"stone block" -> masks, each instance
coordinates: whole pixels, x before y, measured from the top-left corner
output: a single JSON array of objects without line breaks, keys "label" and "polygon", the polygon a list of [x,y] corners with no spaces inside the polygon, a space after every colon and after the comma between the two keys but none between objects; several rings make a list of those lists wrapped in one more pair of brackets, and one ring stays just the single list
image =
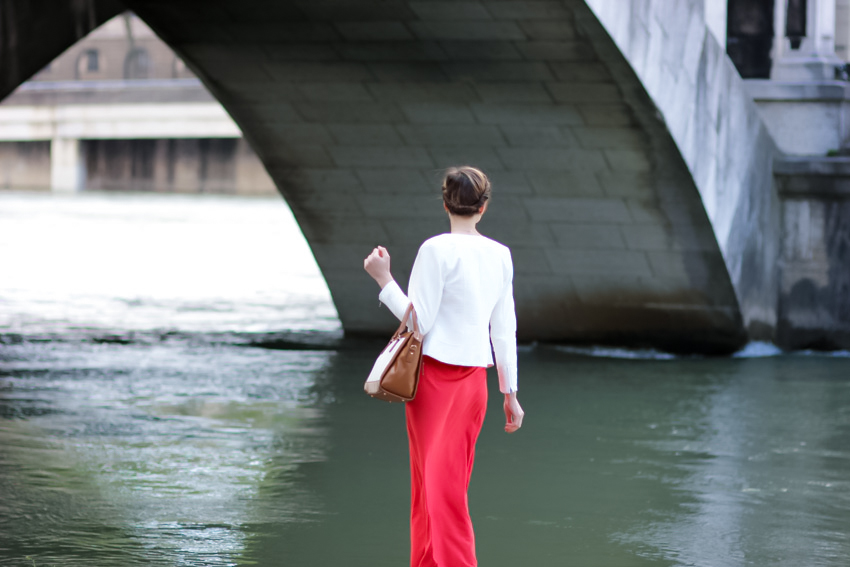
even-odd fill
[{"label": "stone block", "polygon": [[265,65],[259,62],[244,62],[219,65],[210,65],[205,68],[206,73],[209,78],[219,83],[242,82],[261,82],[273,80],[273,74],[269,72]]},{"label": "stone block", "polygon": [[605,171],[596,173],[596,177],[604,190],[605,195],[612,197],[627,197],[636,198],[644,200],[650,200],[656,197],[656,192],[652,173],[640,173],[616,171]]},{"label": "stone block", "polygon": [[276,128],[275,137],[289,146],[303,145],[322,146],[332,145],[333,140],[329,133],[324,126],[315,124],[287,124],[287,125]]},{"label": "stone block", "polygon": [[300,114],[307,122],[332,123],[395,123],[405,121],[405,116],[397,106],[393,104],[361,102],[303,102],[294,104]]},{"label": "stone block", "polygon": [[470,84],[460,83],[406,82],[402,83],[371,83],[366,86],[377,100],[385,102],[401,102],[414,103],[427,102],[431,103],[442,102],[479,102],[479,97],[475,89]]},{"label": "stone block", "polygon": [[574,106],[562,105],[528,104],[472,104],[471,108],[480,122],[487,124],[554,125],[582,125],[582,118]]},{"label": "stone block", "polygon": [[325,167],[332,166],[333,162],[324,147],[312,145],[299,145],[285,146],[281,145],[273,150],[266,151],[263,156],[263,163],[268,168],[275,166],[279,166],[290,167],[294,166],[307,167]]},{"label": "stone block", "polygon": [[349,146],[382,146],[389,147],[395,145],[403,145],[403,141],[392,125],[386,124],[328,124],[327,128],[340,145]]},{"label": "stone block", "polygon": [[245,61],[260,61],[265,58],[266,53],[260,44],[239,44],[235,45],[221,42],[191,42],[181,44],[180,49],[183,56],[206,67],[211,64],[226,65],[238,64]]},{"label": "stone block", "polygon": [[299,224],[303,226],[310,223],[320,223],[319,228],[323,227],[325,223],[331,222],[336,218],[356,218],[363,215],[363,211],[360,207],[355,195],[333,192],[308,192],[292,193],[288,191],[282,191],[286,200],[299,220]]},{"label": "stone block", "polygon": [[613,78],[604,63],[598,62],[553,62],[550,65],[555,75],[559,81],[582,83],[613,82]]},{"label": "stone block", "polygon": [[524,198],[511,195],[501,195],[497,206],[489,206],[486,215],[488,218],[488,226],[492,224],[526,224],[529,220],[523,205]]},{"label": "stone block", "polygon": [[[448,221],[444,216],[425,219],[413,219],[409,218],[396,220],[388,219],[381,221],[393,243],[403,243],[419,245],[427,239],[445,232],[449,232],[450,228]],[[435,201],[432,208],[438,209],[439,201]]]},{"label": "stone block", "polygon": [[257,43],[319,42],[337,41],[341,38],[334,27],[326,23],[312,21],[314,22],[265,22],[243,23],[229,23],[226,29],[231,40],[240,43],[244,42]]},{"label": "stone block", "polygon": [[[515,274],[520,273],[527,277],[529,275],[549,275],[553,273],[546,252],[538,247],[525,247],[513,245],[509,245],[511,249],[511,253]],[[506,241],[502,243],[508,244]]]},{"label": "stone block", "polygon": [[502,124],[500,129],[508,141],[509,145],[517,147],[536,147],[541,148],[564,147],[578,147],[578,143],[567,129],[562,129],[556,126],[512,124]]},{"label": "stone block", "polygon": [[285,102],[264,102],[260,103],[229,103],[226,108],[233,118],[244,127],[246,125],[255,125],[259,124],[265,126],[272,124],[291,124],[303,122],[303,118],[296,108],[291,103]]},{"label": "stone block", "polygon": [[586,125],[593,126],[630,126],[637,125],[629,110],[626,106],[617,104],[579,104],[578,110]]},{"label": "stone block", "polygon": [[385,41],[381,42],[361,42],[340,44],[336,48],[345,59],[368,62],[389,61],[438,61],[447,59],[447,55],[436,42],[418,41]]},{"label": "stone block", "polygon": [[424,194],[431,190],[439,191],[432,187],[418,169],[408,168],[380,167],[376,168],[356,168],[356,175],[363,187],[363,192],[370,193],[377,193]]},{"label": "stone block", "polygon": [[303,168],[297,170],[297,177],[293,182],[301,186],[306,191],[326,193],[360,194],[363,190],[363,186],[355,173],[350,170],[335,168]]},{"label": "stone block", "polygon": [[303,93],[293,84],[274,82],[269,79],[256,82],[240,82],[230,84],[226,93],[220,95],[219,101],[227,108],[232,104],[242,104],[260,102],[274,102],[295,101],[304,99]]},{"label": "stone block", "polygon": [[529,20],[542,20],[546,23],[561,20],[567,20],[562,23],[572,26],[572,12],[560,2],[548,1],[517,1],[506,1],[486,2],[487,9],[494,18],[502,20],[521,20],[520,25],[528,23],[542,23],[540,22],[525,22]]},{"label": "stone block", "polygon": [[488,147],[505,145],[505,141],[500,132],[495,126],[471,124],[456,125],[446,124],[421,124],[405,125],[397,125],[397,129],[407,144],[422,146],[483,146]]},{"label": "stone block", "polygon": [[636,128],[610,127],[593,127],[575,126],[569,128],[583,147],[590,149],[623,149],[627,148],[632,149],[644,148],[648,147],[647,136]]},{"label": "stone block", "polygon": [[336,22],[334,26],[341,36],[347,40],[352,41],[389,41],[394,42],[411,40],[415,38],[401,21],[360,21],[358,22]]},{"label": "stone block", "polygon": [[456,61],[469,60],[477,61],[496,60],[521,60],[522,56],[515,46],[514,42],[504,41],[441,41],[440,45],[449,58]]},{"label": "stone block", "polygon": [[607,149],[603,151],[608,162],[612,170],[619,171],[641,172],[650,170],[651,165],[645,151],[641,150],[621,149],[613,150]]},{"label": "stone block", "polygon": [[621,101],[621,93],[616,85],[609,83],[581,83],[559,82],[551,82],[546,84],[555,101],[562,103],[612,103]]},{"label": "stone block", "polygon": [[332,61],[339,60],[340,56],[333,48],[331,44],[319,43],[316,42],[308,43],[282,43],[264,44],[263,49],[269,59],[277,61]]},{"label": "stone block", "polygon": [[318,244],[325,244],[344,243],[348,245],[363,244],[362,248],[367,252],[360,258],[362,264],[362,260],[369,252],[370,248],[390,240],[387,233],[379,222],[364,222],[360,216],[353,218],[328,218],[326,222],[317,221],[300,225],[306,239],[314,246]]},{"label": "stone block", "polygon": [[[686,265],[684,256],[681,252],[673,251],[652,251],[646,253],[652,266],[652,270],[656,277],[682,279],[688,282],[694,274],[689,274],[688,265]],[[710,281],[699,281],[699,287],[710,285]],[[694,266],[697,262],[690,262],[690,266]]]},{"label": "stone block", "polygon": [[357,62],[296,62],[280,61],[265,63],[263,67],[270,76],[279,81],[300,83],[305,82],[352,82],[369,80],[375,78],[366,66]]},{"label": "stone block", "polygon": [[457,146],[458,147],[441,147],[429,148],[429,151],[438,167],[442,169],[452,166],[469,165],[486,170],[493,169],[505,169],[505,166],[493,149],[489,148]]},{"label": "stone block", "polygon": [[602,224],[557,223],[549,223],[550,230],[555,236],[558,246],[563,249],[574,250],[601,250],[606,249],[625,250],[626,246],[617,225]]},{"label": "stone block", "polygon": [[541,196],[574,197],[605,197],[593,171],[563,171],[541,170],[530,170],[527,174],[536,195]]},{"label": "stone block", "polygon": [[468,105],[460,103],[440,102],[434,103],[401,103],[401,108],[408,120],[413,123],[448,124],[471,124],[475,122],[475,118],[472,113]]},{"label": "stone block", "polygon": [[629,249],[651,251],[669,251],[676,248],[676,243],[672,230],[672,226],[659,224],[647,224],[627,224],[620,226],[620,231],[624,236]]},{"label": "stone block", "polygon": [[551,198],[538,197],[525,199],[525,207],[533,221],[550,221],[596,223],[625,223],[630,221],[630,212],[625,203],[619,199],[595,198]]},{"label": "stone block", "polygon": [[[503,207],[497,195],[478,225],[478,229],[484,234],[508,246],[513,250],[518,247],[540,250],[544,247],[554,247],[555,242],[548,226],[542,223],[536,224],[528,222],[501,222],[501,219],[493,219],[489,217],[490,212]],[[548,271],[548,262],[545,262],[545,271]]]},{"label": "stone block", "polygon": [[436,215],[442,210],[439,194],[424,192],[420,194],[363,194],[356,197],[356,198],[366,217],[392,221],[396,219],[411,219],[422,220],[422,216],[434,208]]},{"label": "stone block", "polygon": [[517,48],[526,59],[533,60],[556,61],[593,61],[597,58],[592,47],[585,42],[581,41],[556,41],[541,40],[537,41],[516,42]]},{"label": "stone block", "polygon": [[[573,22],[568,20],[563,20],[545,21],[549,18],[543,18],[538,21],[531,21],[526,18],[520,18],[517,23],[530,40],[546,40],[567,41],[572,40],[576,37],[575,26]],[[515,2],[508,3],[520,6],[523,3]]]},{"label": "stone block", "polygon": [[504,194],[511,195],[528,195],[532,192],[530,184],[523,171],[518,171],[494,169],[488,169],[486,173],[491,182],[493,193],[493,199],[498,199],[500,195]]},{"label": "stone block", "polygon": [[620,250],[563,250],[547,249],[546,254],[554,273],[573,276],[588,275],[605,275],[611,277],[633,276],[642,277],[652,277],[652,272],[644,252]]},{"label": "stone block", "polygon": [[454,21],[471,20],[469,21],[486,20],[491,20],[490,14],[480,2],[460,1],[451,1],[449,2],[441,1],[439,2],[409,2],[410,7],[421,20],[433,20]]},{"label": "stone block", "polygon": [[361,83],[349,82],[345,83],[329,82],[321,82],[319,83],[302,83],[298,84],[298,88],[303,95],[304,100],[325,102],[330,101],[367,102],[374,100],[372,96]]},{"label": "stone block", "polygon": [[478,93],[481,100],[487,103],[550,103],[554,101],[548,92],[540,83],[494,82],[490,83],[477,83],[474,88]]},{"label": "stone block", "polygon": [[518,169],[577,170],[598,170],[608,168],[600,152],[593,150],[587,150],[571,148],[555,149],[531,148],[497,148],[497,153],[507,168]]},{"label": "stone block", "polygon": [[669,223],[669,220],[659,206],[657,200],[652,199],[634,198],[626,198],[624,200],[628,208],[629,214],[633,223],[659,224]]},{"label": "stone block", "polygon": [[372,147],[362,146],[332,146],[327,149],[336,164],[343,167],[385,167],[389,166],[404,167],[428,167],[434,165],[427,151],[421,148],[390,146],[376,146]]},{"label": "stone block", "polygon": [[[366,64],[377,80],[391,84],[408,83],[435,83],[444,84],[449,83],[449,77],[438,62],[401,62],[397,63],[389,62],[370,62]],[[412,99],[404,99],[410,102],[415,102],[417,98]]]},{"label": "stone block", "polygon": [[[370,243],[346,244],[338,243],[311,243],[311,249],[326,281],[331,278],[337,279],[345,273],[355,281],[362,281],[370,284],[376,307],[378,303],[377,295],[381,290],[363,268],[363,261],[371,252],[375,245]],[[361,284],[365,288],[367,284]],[[329,287],[333,288],[328,281]]]},{"label": "stone block", "polygon": [[602,305],[611,306],[644,305],[650,302],[656,305],[667,303],[674,301],[681,305],[682,301],[703,303],[702,298],[689,296],[687,288],[687,282],[680,280],[663,280],[652,277],[644,277],[622,274],[616,278],[607,277],[602,275],[572,275],[570,279],[577,295],[585,305]]},{"label": "stone block", "polygon": [[379,2],[340,0],[312,0],[308,2],[299,2],[299,7],[308,21],[359,22],[379,22],[408,21],[416,18],[415,14],[405,1],[393,0]]},{"label": "stone block", "polygon": [[499,81],[544,81],[553,80],[553,76],[548,65],[544,62],[528,61],[483,61],[479,62],[464,62],[442,63],[441,67],[451,81],[459,81],[488,82]]},{"label": "stone block", "polygon": [[421,21],[419,22],[409,22],[409,26],[417,37],[421,39],[473,41],[502,40],[506,41],[517,40],[525,40],[525,35],[515,22],[459,21]]}]

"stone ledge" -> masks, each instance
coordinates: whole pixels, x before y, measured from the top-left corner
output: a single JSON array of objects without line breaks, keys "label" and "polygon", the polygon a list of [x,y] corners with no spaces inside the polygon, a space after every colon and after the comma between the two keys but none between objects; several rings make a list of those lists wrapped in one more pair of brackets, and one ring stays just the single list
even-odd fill
[{"label": "stone ledge", "polygon": [[799,197],[822,197],[844,199],[850,198],[850,157],[808,157],[802,158],[786,157],[778,159],[774,162],[774,171],[777,181],[777,187],[781,196],[786,197],[792,196]]},{"label": "stone ledge", "polygon": [[759,101],[830,101],[835,102],[850,101],[850,83],[842,81],[802,82],[788,82],[763,79],[745,79],[744,83],[747,91],[754,100]]}]

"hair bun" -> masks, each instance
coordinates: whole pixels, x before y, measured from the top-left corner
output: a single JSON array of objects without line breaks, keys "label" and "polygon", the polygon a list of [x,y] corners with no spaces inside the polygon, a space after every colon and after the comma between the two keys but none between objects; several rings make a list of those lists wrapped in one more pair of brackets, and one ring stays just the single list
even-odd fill
[{"label": "hair bun", "polygon": [[459,216],[470,216],[476,214],[489,198],[491,189],[489,180],[485,174],[478,169],[468,166],[448,168],[442,186],[443,200],[450,213]]}]

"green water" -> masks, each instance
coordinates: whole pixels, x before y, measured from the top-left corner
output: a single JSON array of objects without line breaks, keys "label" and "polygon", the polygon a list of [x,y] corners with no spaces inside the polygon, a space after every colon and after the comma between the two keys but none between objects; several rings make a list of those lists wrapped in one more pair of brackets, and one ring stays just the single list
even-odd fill
[{"label": "green water", "polygon": [[[334,350],[271,350],[246,346],[246,336],[208,336],[137,337],[131,344],[99,343],[92,339],[8,342],[3,346],[0,379],[0,565],[22,565],[24,555],[34,556],[40,565],[333,565],[396,566],[407,564],[407,459],[403,409],[367,398],[360,390],[378,344],[347,341]],[[521,399],[528,416],[521,432],[505,435],[495,377],[491,375],[490,408],[479,443],[470,494],[480,565],[668,566],[844,566],[850,556],[850,358],[799,355],[744,359],[622,360],[574,356],[549,346],[520,353]]]},{"label": "green water", "polygon": [[[292,216],[279,199],[93,194],[67,196],[0,194],[0,565],[82,567],[188,566],[401,567],[407,564],[408,465],[403,409],[367,398],[361,386],[382,343],[339,339],[340,329],[327,288]],[[521,432],[506,436],[494,374],[490,373],[490,408],[479,443],[469,497],[481,567],[631,567],[682,566],[846,567],[850,561],[850,354],[799,354],[749,358],[665,358],[655,354],[590,349],[587,356],[542,346],[520,352],[520,399],[527,413]],[[766,346],[751,345],[750,354],[772,354]]]}]

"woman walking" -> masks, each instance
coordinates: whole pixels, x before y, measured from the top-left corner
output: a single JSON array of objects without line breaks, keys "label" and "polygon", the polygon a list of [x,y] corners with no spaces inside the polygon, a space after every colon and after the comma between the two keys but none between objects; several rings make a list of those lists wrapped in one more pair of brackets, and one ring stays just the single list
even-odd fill
[{"label": "woman walking", "polygon": [[409,442],[411,474],[411,567],[473,567],[477,565],[473,530],[468,509],[467,492],[473,465],[475,445],[487,408],[486,367],[492,366],[494,352],[500,390],[504,395],[505,431],[511,433],[520,428],[524,413],[517,400],[516,323],[512,286],[513,266],[509,248],[478,233],[476,226],[487,209],[491,191],[489,180],[480,170],[469,166],[448,169],[442,187],[443,205],[450,219],[451,231],[426,240],[419,249],[408,284],[409,299],[391,277],[389,252],[380,245],[364,260],[364,267],[382,288],[378,298],[400,319],[412,301],[423,338],[421,375],[416,398],[406,404],[406,419]]}]

